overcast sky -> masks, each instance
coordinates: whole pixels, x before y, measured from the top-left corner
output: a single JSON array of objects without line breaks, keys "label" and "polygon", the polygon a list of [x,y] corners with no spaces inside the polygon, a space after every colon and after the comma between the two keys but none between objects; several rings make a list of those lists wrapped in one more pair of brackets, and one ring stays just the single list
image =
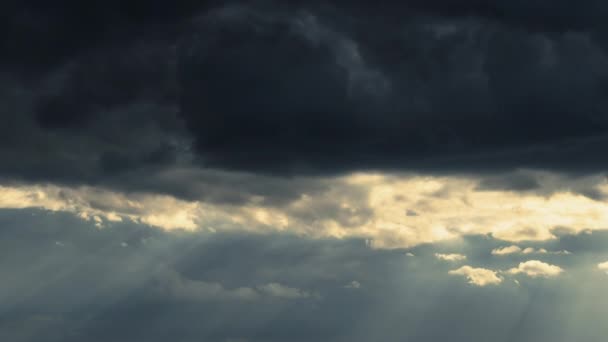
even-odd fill
[{"label": "overcast sky", "polygon": [[608,329],[602,320],[608,313],[608,158],[608,3],[604,1],[537,0],[277,1],[73,1],[8,0],[0,4],[0,212],[0,341],[62,341],[144,341],[275,342],[307,341],[604,342]]}]

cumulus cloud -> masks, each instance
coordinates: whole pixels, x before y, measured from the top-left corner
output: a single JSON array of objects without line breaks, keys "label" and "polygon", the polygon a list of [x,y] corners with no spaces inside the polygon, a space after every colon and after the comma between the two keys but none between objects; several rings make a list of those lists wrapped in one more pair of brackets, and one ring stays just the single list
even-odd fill
[{"label": "cumulus cloud", "polygon": [[495,249],[490,252],[494,255],[501,255],[516,254],[522,252],[522,249],[519,247],[515,245],[510,246]]},{"label": "cumulus cloud", "polygon": [[599,263],[597,266],[598,268],[599,269],[606,272],[607,274],[608,272],[608,261],[606,262]]},{"label": "cumulus cloud", "polygon": [[511,274],[524,274],[530,277],[535,278],[541,277],[546,278],[550,278],[555,277],[559,275],[565,271],[560,266],[553,265],[536,260],[528,260],[530,261],[523,262],[518,265],[519,266],[506,271]]},{"label": "cumulus cloud", "polygon": [[448,272],[451,275],[459,275],[463,276],[467,279],[469,284],[482,287],[484,286],[500,284],[503,280],[500,276],[497,275],[497,272],[489,269],[481,268],[477,268],[466,265],[458,269],[452,270]]},{"label": "cumulus cloud", "polygon": [[452,253],[454,254],[447,254],[435,253],[435,257],[440,260],[454,262],[466,260],[466,255],[458,254]]}]

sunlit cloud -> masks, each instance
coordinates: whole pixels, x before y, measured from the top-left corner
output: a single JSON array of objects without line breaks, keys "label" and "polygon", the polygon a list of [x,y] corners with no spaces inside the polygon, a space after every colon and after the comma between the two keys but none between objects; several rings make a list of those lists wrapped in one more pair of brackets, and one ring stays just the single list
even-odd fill
[{"label": "sunlit cloud", "polygon": [[[480,180],[464,177],[441,177],[360,173],[346,176],[306,181],[319,184],[314,191],[301,190],[301,195],[287,201],[278,201],[254,194],[238,203],[216,202],[212,200],[184,200],[167,195],[148,193],[124,193],[96,187],[72,187],[53,185],[22,185],[0,186],[0,208],[27,208],[36,207],[52,211],[70,212],[100,228],[115,222],[128,221],[145,224],[166,230],[243,231],[260,233],[285,232],[315,238],[359,238],[367,240],[371,248],[406,248],[425,243],[433,243],[472,234],[488,234],[497,239],[513,242],[524,241],[541,241],[555,239],[554,230],[571,233],[608,228],[608,203],[603,200],[568,191],[541,193],[479,189]],[[492,250],[493,255],[522,254],[569,254],[566,250],[553,252],[538,248],[511,245]],[[602,193],[607,188],[602,182],[595,187]]]},{"label": "sunlit cloud", "polygon": [[546,278],[550,278],[555,277],[559,275],[565,271],[560,266],[553,265],[536,260],[528,260],[530,261],[523,262],[518,265],[519,266],[506,271],[511,274],[524,274],[530,277],[535,278],[541,277]]},{"label": "sunlit cloud", "polygon": [[528,255],[533,254],[543,254],[564,255],[568,255],[572,253],[566,250],[556,251],[549,251],[544,248],[539,248],[537,249],[532,247],[528,247],[523,249],[521,247],[514,245],[509,246],[497,248],[492,250],[491,254],[494,255],[500,256],[518,254]]},{"label": "sunlit cloud", "polygon": [[598,269],[599,269],[606,272],[607,274],[608,272],[608,261],[600,263],[597,265]]},{"label": "sunlit cloud", "polygon": [[500,283],[504,280],[496,274],[497,272],[489,269],[481,268],[475,268],[467,265],[457,269],[447,272],[451,275],[459,275],[463,276],[467,279],[469,284],[482,287],[484,286],[501,284]]},{"label": "sunlit cloud", "polygon": [[491,253],[494,255],[503,255],[514,254],[522,252],[522,250],[520,247],[513,245],[511,246],[494,249]]},{"label": "sunlit cloud", "polygon": [[437,259],[445,261],[454,262],[465,260],[466,260],[466,256],[461,254],[446,254],[436,253],[435,256]]}]

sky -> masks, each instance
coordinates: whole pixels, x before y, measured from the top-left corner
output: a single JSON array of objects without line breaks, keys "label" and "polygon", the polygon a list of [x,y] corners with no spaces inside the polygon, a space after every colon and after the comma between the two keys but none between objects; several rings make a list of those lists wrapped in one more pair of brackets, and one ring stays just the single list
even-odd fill
[{"label": "sky", "polygon": [[608,313],[608,166],[604,148],[608,140],[608,2],[597,0],[521,0],[293,1],[140,1],[11,0],[0,3],[0,256],[0,340],[19,342],[141,342],[305,342],[309,341],[604,342],[608,329],[603,319]]}]

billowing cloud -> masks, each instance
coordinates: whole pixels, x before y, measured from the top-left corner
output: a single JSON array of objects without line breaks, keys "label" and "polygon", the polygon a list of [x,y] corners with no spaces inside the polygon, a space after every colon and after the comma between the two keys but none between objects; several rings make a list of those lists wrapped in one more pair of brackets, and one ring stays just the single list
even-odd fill
[{"label": "billowing cloud", "polygon": [[535,278],[541,277],[546,278],[550,278],[555,277],[559,275],[565,271],[561,267],[536,260],[528,260],[530,261],[523,262],[518,265],[518,267],[508,270],[508,273],[513,274],[524,274],[530,277]]},{"label": "billowing cloud", "polygon": [[491,253],[494,255],[504,255],[521,253],[522,249],[518,246],[514,245],[511,245],[511,246],[494,249]]},{"label": "billowing cloud", "polygon": [[[157,192],[190,198],[215,192],[190,183],[211,185],[182,170],[236,169],[258,175],[331,175],[373,171],[410,171],[435,174],[461,173],[487,176],[479,188],[533,191],[544,186],[534,173],[512,171],[522,169],[550,170],[559,173],[594,175],[606,169],[601,155],[608,131],[604,83],[608,76],[608,59],[598,14],[606,10],[602,4],[571,12],[561,5],[554,30],[543,16],[548,6],[481,5],[470,0],[459,10],[443,1],[388,4],[376,10],[355,2],[301,3],[273,7],[259,3],[185,2],[170,9],[157,6],[134,6],[130,20],[123,19],[121,5],[113,0],[94,13],[70,2],[50,11],[40,3],[26,3],[2,8],[9,18],[4,31],[12,33],[0,76],[0,97],[4,103],[0,158],[13,161],[0,166],[2,179],[70,185],[102,185],[116,190]],[[20,23],[25,12],[40,25],[35,29]],[[543,24],[531,26],[532,18],[542,18]],[[84,39],[76,32],[85,32],[95,39]]]},{"label": "billowing cloud", "polygon": [[463,276],[467,279],[470,284],[483,287],[483,286],[494,285],[500,284],[503,280],[499,275],[498,277],[497,272],[489,269],[481,268],[477,268],[466,265],[458,269],[453,270],[449,271],[449,275],[459,275]]},{"label": "billowing cloud", "polygon": [[[277,200],[272,192],[265,195],[244,192],[240,201],[217,201],[213,199],[187,200],[161,194],[138,192],[123,193],[96,187],[68,187],[53,185],[32,185],[14,184],[0,187],[0,208],[23,208],[38,207],[53,211],[70,212],[86,220],[94,221],[100,226],[126,220],[143,223],[169,230],[243,231],[264,233],[287,231],[311,237],[366,238],[374,248],[392,248],[405,247],[456,238],[469,234],[489,234],[500,239],[514,242],[528,240],[543,241],[555,239],[556,230],[564,230],[573,233],[589,230],[600,230],[608,227],[608,203],[576,193],[563,192],[547,195],[501,191],[477,190],[477,180],[464,177],[437,177],[409,175],[354,174],[346,176],[292,181],[295,193]],[[216,186],[217,194],[229,193],[235,188],[227,184]],[[532,251],[537,254],[567,253],[547,251],[539,248]],[[413,208],[420,214],[412,217],[406,214],[407,208]],[[605,192],[606,186],[601,183],[597,188]],[[278,185],[288,188],[289,184],[280,181]],[[303,183],[311,186],[299,188]],[[268,186],[275,184],[268,179]],[[531,249],[519,251],[531,253]]]},{"label": "billowing cloud", "polygon": [[[477,1],[417,0],[368,4],[362,1],[179,1],[171,3],[109,0],[90,5],[75,0],[3,2],[0,6],[0,211],[0,266],[0,341],[204,341],[214,342],[333,341],[592,341],[608,334],[607,326],[588,323],[608,314],[608,302],[588,292],[602,292],[598,271],[608,271],[605,261],[608,231],[608,162],[605,156],[608,134],[608,9],[607,1]],[[518,275],[555,280],[525,281]]]},{"label": "billowing cloud", "polygon": [[452,253],[454,254],[449,254],[435,253],[435,257],[440,260],[454,262],[466,260],[466,255],[458,254]]}]

